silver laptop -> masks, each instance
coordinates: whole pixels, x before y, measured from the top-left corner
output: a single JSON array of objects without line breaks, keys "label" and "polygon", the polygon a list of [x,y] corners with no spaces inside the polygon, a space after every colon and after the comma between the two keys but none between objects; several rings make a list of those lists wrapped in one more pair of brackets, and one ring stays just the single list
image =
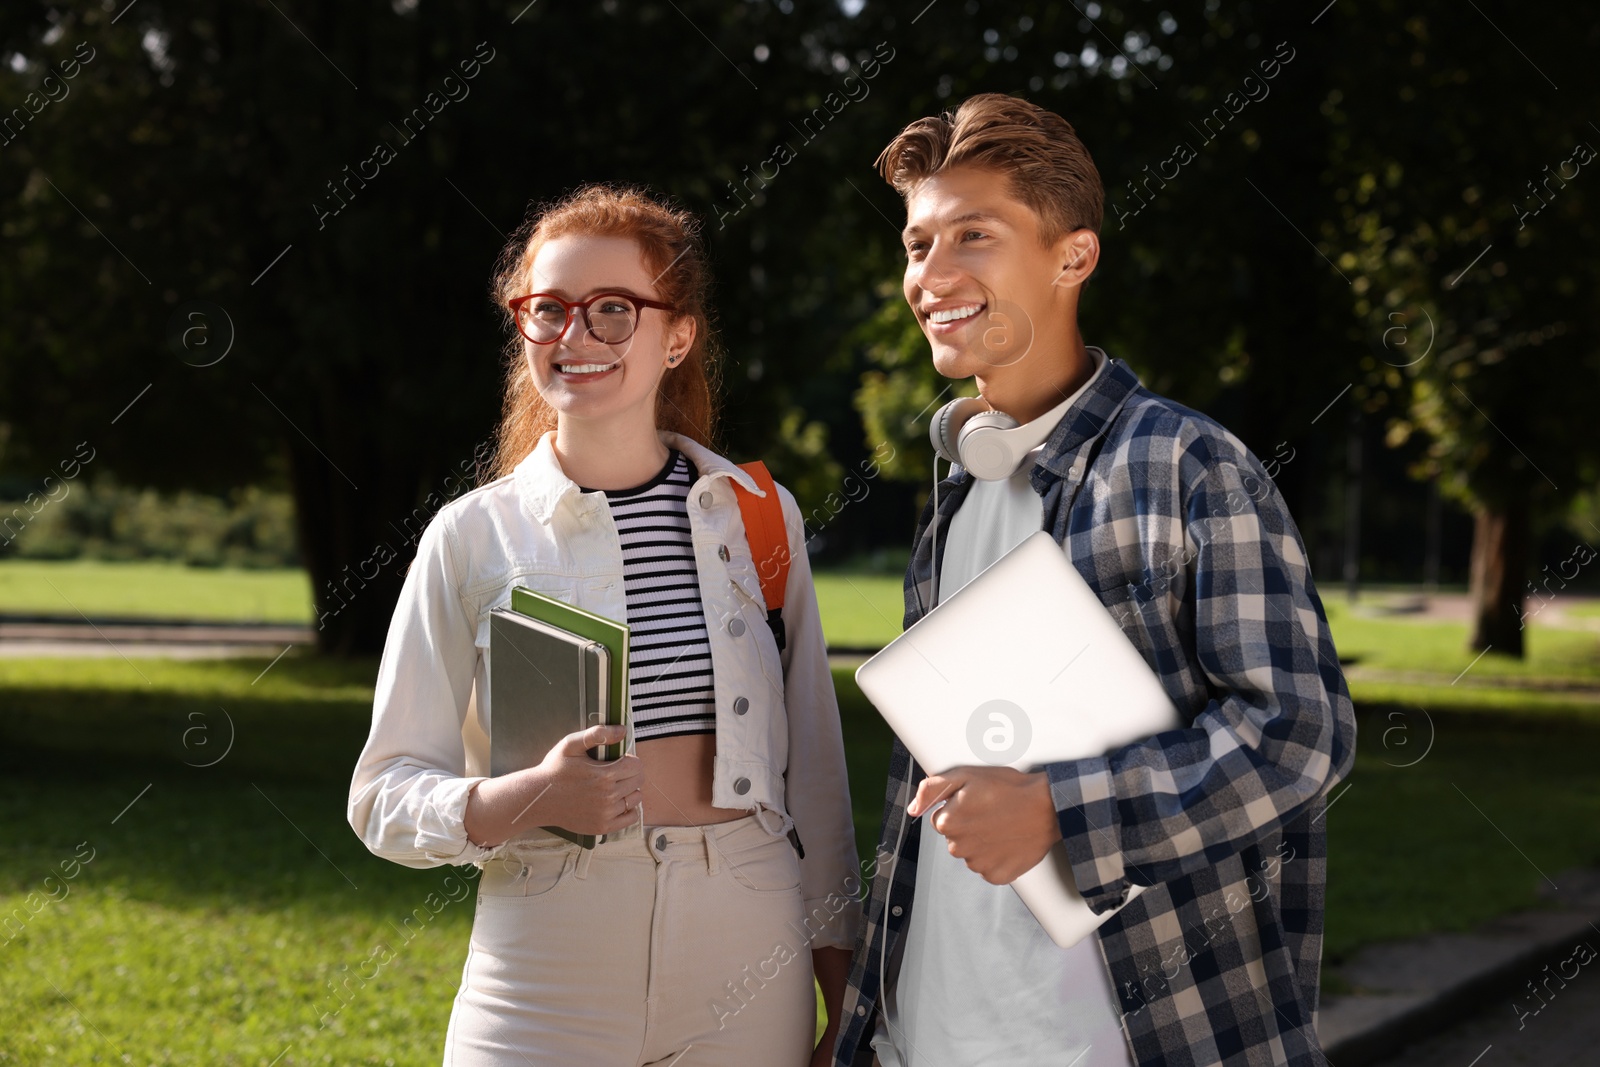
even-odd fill
[{"label": "silver laptop", "polygon": [[[932,775],[965,765],[1001,765],[1032,771],[1049,762],[1102,755],[1114,747],[1185,725],[1159,680],[1048,532],[1034,533],[857,669],[856,681],[920,765]],[[1064,844],[1059,842],[1040,863],[1011,884],[1056,945],[1070,948],[1114,913],[1094,914],[1076,891]],[[1128,900],[1144,890],[1133,885]]]}]

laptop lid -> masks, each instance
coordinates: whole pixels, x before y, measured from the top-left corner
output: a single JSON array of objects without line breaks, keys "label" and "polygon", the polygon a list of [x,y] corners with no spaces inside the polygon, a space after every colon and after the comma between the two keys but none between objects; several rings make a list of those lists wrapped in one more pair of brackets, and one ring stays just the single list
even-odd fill
[{"label": "laptop lid", "polygon": [[[1185,724],[1158,679],[1049,532],[1034,533],[857,669],[857,683],[920,765],[933,774],[966,765],[1009,766],[1025,772],[1055,761],[1101,755],[1115,747]],[[1093,915],[1075,891],[1063,845],[1059,844],[1039,865],[1012,884],[1058,945],[1073,944],[1110,915]]]}]

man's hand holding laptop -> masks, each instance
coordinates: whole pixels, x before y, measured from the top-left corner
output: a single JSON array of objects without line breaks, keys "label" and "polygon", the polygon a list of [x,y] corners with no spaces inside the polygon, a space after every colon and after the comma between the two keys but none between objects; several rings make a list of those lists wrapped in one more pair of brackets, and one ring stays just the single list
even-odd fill
[{"label": "man's hand holding laptop", "polygon": [[1045,772],[1022,772],[1009,767],[963,766],[923,779],[907,811],[912,818],[931,810],[932,827],[946,838],[949,853],[993,885],[1006,885],[1036,866],[1063,836]]}]

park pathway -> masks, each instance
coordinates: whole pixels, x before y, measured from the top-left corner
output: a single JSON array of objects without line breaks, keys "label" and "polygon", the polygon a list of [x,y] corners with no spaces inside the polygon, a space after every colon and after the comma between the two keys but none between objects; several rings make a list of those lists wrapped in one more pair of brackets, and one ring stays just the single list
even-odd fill
[{"label": "park pathway", "polygon": [[277,656],[290,646],[315,644],[315,633],[310,627],[275,625],[219,624],[158,620],[72,620],[0,615],[0,657],[97,657],[110,656],[184,659]]},{"label": "park pathway", "polygon": [[1509,994],[1467,1015],[1452,1029],[1409,1047],[1381,1063],[1409,1067],[1594,1067],[1600,1063],[1600,960],[1581,969],[1564,989],[1552,982],[1549,1002],[1536,1014],[1519,1017],[1518,1010],[1526,1011],[1540,1003],[1525,990],[1516,1000]]}]

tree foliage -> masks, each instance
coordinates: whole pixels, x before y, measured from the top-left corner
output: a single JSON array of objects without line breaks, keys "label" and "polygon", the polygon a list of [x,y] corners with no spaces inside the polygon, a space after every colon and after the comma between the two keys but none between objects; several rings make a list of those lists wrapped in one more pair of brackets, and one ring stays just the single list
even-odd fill
[{"label": "tree foliage", "polygon": [[[893,475],[926,476],[925,420],[943,391],[898,295],[900,204],[871,163],[902,125],[980,91],[1017,91],[1069,118],[1095,154],[1108,192],[1104,256],[1081,309],[1086,338],[1131,363],[1151,387],[1217,416],[1261,455],[1294,453],[1278,481],[1297,514],[1321,510],[1351,405],[1428,447],[1420,469],[1485,513],[1554,515],[1594,480],[1594,445],[1577,420],[1596,383],[1589,171],[1570,176],[1522,226],[1529,190],[1586,138],[1595,27],[1577,8],[1379,4],[1377,11],[1185,3],[841,5],[825,0],[552,3],[410,0],[358,4],[143,0],[132,4],[11,4],[0,13],[0,104],[23,109],[0,134],[0,466],[48,470],[86,439],[124,482],[216,490],[259,481],[290,486],[329,650],[376,650],[418,529],[433,509],[468,487],[497,414],[504,335],[486,292],[495,255],[528,208],[594,179],[641,182],[671,195],[704,217],[728,358],[722,446],[740,459],[763,454],[811,512],[870,454]],[[906,528],[913,494],[884,482],[828,531]]]}]

